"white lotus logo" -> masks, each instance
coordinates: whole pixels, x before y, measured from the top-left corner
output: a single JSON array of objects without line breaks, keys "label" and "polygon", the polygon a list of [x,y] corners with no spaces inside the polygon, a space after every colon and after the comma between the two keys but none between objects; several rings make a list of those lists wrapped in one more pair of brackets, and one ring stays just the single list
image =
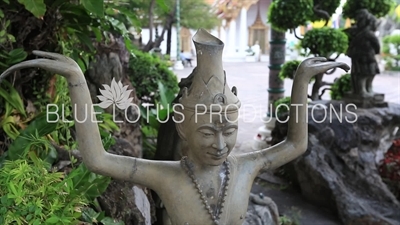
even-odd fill
[{"label": "white lotus logo", "polygon": [[110,105],[115,104],[118,108],[123,110],[127,108],[131,105],[133,98],[129,98],[129,96],[132,91],[133,90],[127,90],[128,86],[123,86],[120,80],[117,84],[114,77],[111,83],[111,87],[108,85],[103,85],[105,89],[103,90],[100,89],[101,95],[97,96],[100,101],[99,107],[104,108],[104,109],[109,107]]}]

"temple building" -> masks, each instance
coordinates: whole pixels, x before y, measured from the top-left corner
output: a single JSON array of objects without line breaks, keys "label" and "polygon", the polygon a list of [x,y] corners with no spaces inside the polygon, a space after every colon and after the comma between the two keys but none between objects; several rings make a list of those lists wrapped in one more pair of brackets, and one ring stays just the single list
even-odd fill
[{"label": "temple building", "polygon": [[[211,5],[214,11],[221,20],[221,26],[208,31],[212,34],[222,40],[225,44],[223,59],[225,61],[234,61],[238,62],[251,60],[256,61],[267,61],[269,52],[270,30],[270,26],[267,21],[267,13],[272,0],[203,0],[207,3]],[[189,54],[195,55],[194,48],[191,38],[195,34],[196,30],[192,30],[181,26],[179,37],[180,49]],[[288,31],[286,35],[286,53],[289,58],[292,53],[296,54],[293,47],[299,42],[293,34]],[[171,48],[171,59],[175,59],[177,54],[177,36],[176,27],[172,27]],[[301,27],[297,28],[297,34],[303,34],[309,29],[319,26],[325,22],[317,22],[306,27]],[[141,33],[143,43],[146,43],[149,38],[149,33],[148,29],[144,28]],[[166,37],[161,44],[161,53],[166,54]],[[334,19],[329,24],[333,27],[338,27],[339,21]],[[255,52],[259,52],[259,56],[255,58],[250,56]],[[351,21],[346,21],[348,27]],[[160,24],[158,30],[162,29]]]}]

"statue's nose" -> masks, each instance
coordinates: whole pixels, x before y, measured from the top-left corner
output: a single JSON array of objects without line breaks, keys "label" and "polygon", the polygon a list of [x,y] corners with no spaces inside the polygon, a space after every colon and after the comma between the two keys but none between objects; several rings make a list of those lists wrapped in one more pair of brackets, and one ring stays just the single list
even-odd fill
[{"label": "statue's nose", "polygon": [[211,146],[214,148],[218,150],[218,151],[222,151],[226,146],[226,144],[222,134],[218,134],[217,136],[216,134],[216,138],[214,144]]}]

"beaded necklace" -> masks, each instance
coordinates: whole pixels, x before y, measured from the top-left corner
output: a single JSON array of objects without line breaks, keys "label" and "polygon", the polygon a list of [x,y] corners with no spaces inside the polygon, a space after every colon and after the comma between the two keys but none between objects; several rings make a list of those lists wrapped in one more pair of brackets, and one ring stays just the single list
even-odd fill
[{"label": "beaded necklace", "polygon": [[214,213],[208,202],[206,198],[206,197],[203,193],[197,180],[193,172],[189,166],[188,165],[187,158],[185,155],[181,160],[181,164],[191,179],[200,196],[200,198],[205,207],[205,208],[210,215],[212,220],[213,220],[214,224],[218,225],[220,217],[223,211],[224,206],[230,179],[230,172],[229,163],[228,161],[224,161],[225,171],[225,178],[222,182],[222,192],[219,193],[218,200],[216,208]]}]

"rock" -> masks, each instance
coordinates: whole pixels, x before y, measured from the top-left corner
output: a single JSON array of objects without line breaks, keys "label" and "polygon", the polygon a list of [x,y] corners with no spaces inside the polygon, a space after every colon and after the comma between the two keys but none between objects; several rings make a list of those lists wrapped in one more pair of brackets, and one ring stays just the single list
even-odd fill
[{"label": "rock", "polygon": [[251,193],[250,196],[249,200],[249,204],[246,216],[245,221],[242,225],[279,225],[279,215],[277,205],[273,202],[271,198],[263,196],[262,194],[258,195]]},{"label": "rock", "polygon": [[[378,164],[383,155],[389,148],[394,138],[394,132],[400,125],[400,105],[391,103],[387,107],[363,109],[354,107],[338,101],[320,103],[328,108],[309,109],[309,115],[308,126],[309,130],[308,147],[306,154],[282,167],[298,186],[305,197],[315,204],[334,210],[338,215],[344,224],[386,224],[395,225],[400,224],[400,203],[390,191],[379,175]],[[287,123],[277,123],[272,133],[272,144],[276,144],[285,138],[287,131]],[[334,114],[340,111],[341,106],[342,112]]]},{"label": "rock", "polygon": [[[140,187],[131,182],[129,182],[112,179],[105,192],[98,198],[101,207],[106,213],[106,215],[120,221],[123,221],[125,225],[149,225],[156,220],[155,215],[155,205],[149,189]],[[115,144],[109,149],[109,153],[134,157],[138,157],[138,153],[130,142],[124,139],[117,138]]]},{"label": "rock", "polygon": [[130,182],[121,181],[117,180],[112,180],[107,189],[99,198],[99,202],[102,209],[105,211],[106,215],[118,221],[122,221],[126,225],[151,225],[155,219],[154,210],[154,204],[151,203],[152,201],[150,193],[148,189],[139,187],[134,184]]}]

